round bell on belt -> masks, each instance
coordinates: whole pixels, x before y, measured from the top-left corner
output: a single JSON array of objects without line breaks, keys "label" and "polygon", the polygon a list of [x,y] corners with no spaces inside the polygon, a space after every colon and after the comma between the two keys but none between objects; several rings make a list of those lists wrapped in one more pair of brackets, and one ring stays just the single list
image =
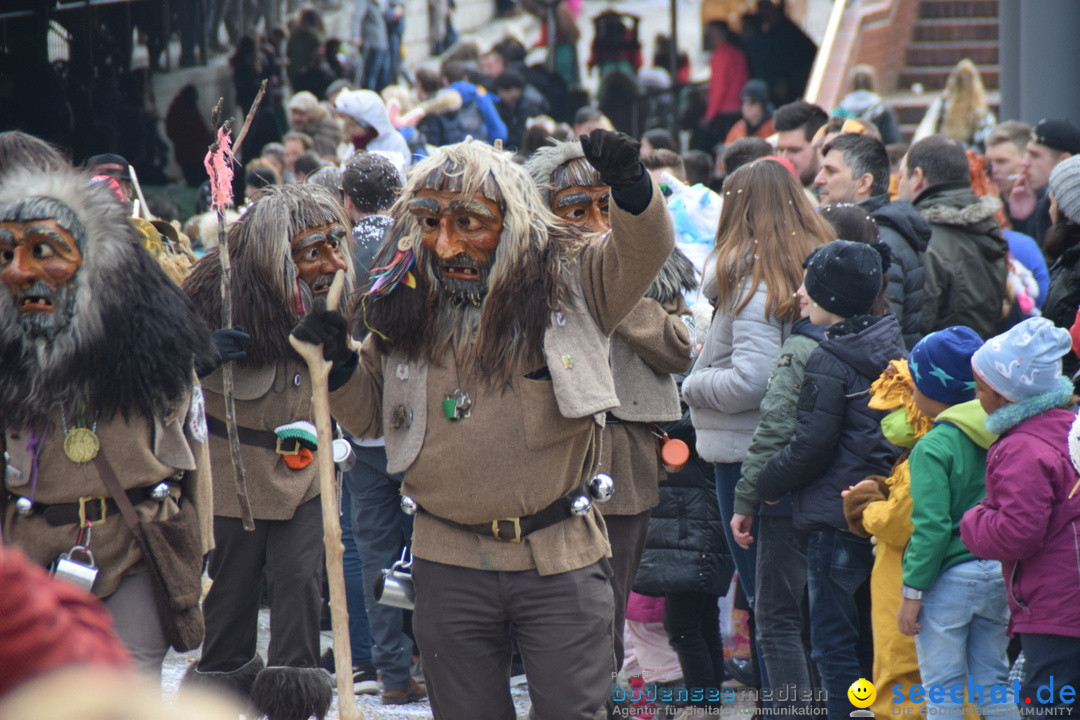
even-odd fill
[{"label": "round bell on belt", "polygon": [[33,503],[29,498],[23,497],[19,497],[16,501],[16,512],[19,517],[27,517],[32,513]]},{"label": "round bell on belt", "polygon": [[149,494],[152,499],[160,503],[164,501],[169,495],[172,486],[167,482],[162,482],[152,488]]},{"label": "round bell on belt", "polygon": [[615,484],[611,476],[605,473],[597,473],[588,483],[588,490],[593,499],[601,503],[607,502],[612,496],[615,490]]},{"label": "round bell on belt", "polygon": [[409,496],[403,496],[400,502],[401,510],[407,515],[411,516],[416,514],[419,508],[419,507],[415,500]]},{"label": "round bell on belt", "polygon": [[592,502],[590,498],[586,495],[580,495],[573,500],[571,504],[571,513],[576,516],[582,517],[588,514],[590,510]]}]

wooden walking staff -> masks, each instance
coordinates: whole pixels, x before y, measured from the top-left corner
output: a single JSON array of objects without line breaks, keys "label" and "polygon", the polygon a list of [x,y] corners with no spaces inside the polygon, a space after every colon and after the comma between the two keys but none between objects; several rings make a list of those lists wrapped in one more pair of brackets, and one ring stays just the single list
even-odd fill
[{"label": "wooden walking staff", "polygon": [[[332,423],[329,407],[328,375],[333,364],[323,358],[323,346],[301,341],[291,334],[288,340],[296,351],[307,363],[312,385],[312,404],[318,439],[317,456],[324,532],[325,558],[330,596],[330,605],[333,634],[333,646],[337,680],[340,715],[342,720],[362,720],[362,714],[355,702],[351,669],[352,661],[344,582],[342,533],[338,513],[336,474],[332,445],[333,440]],[[328,293],[327,310],[336,310],[344,287],[345,273],[338,270]]]},{"label": "wooden walking staff", "polygon": [[[212,113],[212,124],[218,127],[217,136],[204,160],[204,164],[210,178],[212,194],[212,206],[216,212],[218,227],[218,255],[221,268],[221,289],[222,301],[221,322],[223,328],[232,328],[231,266],[224,214],[225,209],[232,205],[232,184],[234,175],[232,165],[236,158],[232,151],[232,141],[227,122],[219,125],[223,98],[219,100]],[[222,367],[226,423],[237,494],[241,512],[242,525],[247,532],[255,529],[247,489],[237,425],[234,392],[233,363],[224,363]],[[237,138],[236,146],[239,148],[265,93],[266,81],[264,80]]]}]

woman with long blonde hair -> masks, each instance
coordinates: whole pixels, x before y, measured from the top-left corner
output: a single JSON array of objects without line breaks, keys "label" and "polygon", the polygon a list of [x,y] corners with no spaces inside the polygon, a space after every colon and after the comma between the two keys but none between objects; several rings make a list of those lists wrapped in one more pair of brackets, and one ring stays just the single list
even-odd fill
[{"label": "woman with long blonde hair", "polygon": [[[770,374],[778,359],[781,345],[800,313],[795,293],[803,279],[803,261],[812,250],[835,239],[833,229],[815,210],[792,173],[777,160],[763,159],[733,172],[724,183],[724,203],[716,236],[715,260],[707,267],[701,294],[714,301],[715,311],[699,357],[682,386],[682,397],[689,407],[697,436],[696,449],[703,459],[713,463],[722,523],[744,592],[753,609],[756,572],[756,551],[753,545],[745,549],[735,542],[730,525],[735,509],[735,487],[740,477],[742,464],[760,418],[760,407]],[[757,534],[756,523],[747,532]]]},{"label": "woman with long blonde hair", "polygon": [[983,83],[978,69],[970,59],[964,58],[951,71],[942,94],[932,102],[916,131],[912,143],[932,134],[941,134],[979,152],[984,150],[985,137],[996,124],[995,115],[989,108]]}]

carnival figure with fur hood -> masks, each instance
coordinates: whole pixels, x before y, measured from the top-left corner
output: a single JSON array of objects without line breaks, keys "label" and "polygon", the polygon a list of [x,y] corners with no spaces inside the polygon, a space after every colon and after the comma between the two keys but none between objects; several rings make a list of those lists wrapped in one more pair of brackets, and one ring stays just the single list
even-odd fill
[{"label": "carnival figure with fur hood", "polygon": [[613,666],[613,602],[605,525],[586,488],[597,472],[605,414],[619,405],[608,364],[607,337],[640,299],[673,247],[672,227],[661,195],[640,163],[638,142],[624,135],[602,131],[582,139],[585,156],[612,188],[611,233],[594,243],[549,211],[527,172],[508,155],[476,140],[441,148],[414,168],[408,186],[392,211],[395,224],[376,261],[355,314],[354,333],[367,335],[358,356],[347,345],[345,319],[333,314],[309,316],[294,334],[323,346],[337,370],[359,365],[348,381],[330,394],[333,415],[358,437],[385,435],[390,472],[404,472],[404,507],[416,512],[412,550],[416,598],[414,626],[435,718],[507,718],[514,714],[509,688],[511,623],[526,666],[533,711],[540,720],[605,717]]},{"label": "carnival figure with fur hood", "polygon": [[[211,462],[218,476],[214,486],[214,534],[216,546],[208,567],[213,584],[204,602],[207,633],[201,656],[186,680],[223,686],[247,697],[269,719],[324,717],[333,696],[329,675],[319,667],[323,554],[320,491],[315,453],[318,446],[311,405],[312,386],[306,365],[287,342],[291,328],[325,298],[336,271],[345,270],[348,288],[352,283],[351,253],[347,250],[350,226],[340,202],[321,186],[308,184],[271,187],[260,192],[244,215],[229,229],[234,320],[241,329],[230,344],[234,352],[220,354],[233,363],[237,426],[255,531],[244,531],[228,440],[222,371],[218,369],[204,378]],[[216,330],[216,339],[231,328],[221,328],[220,262],[215,248],[198,263],[183,285],[202,318]],[[264,576],[270,600],[271,634],[266,665],[256,652],[258,609]]]},{"label": "carnival figure with fur hood", "polygon": [[140,670],[157,674],[171,642],[165,631],[175,607],[159,610],[148,562],[119,508],[132,506],[139,523],[170,521],[183,527],[173,551],[189,569],[195,588],[186,611],[201,623],[197,608],[202,557],[210,548],[210,484],[202,394],[195,376],[194,365],[209,361],[213,353],[209,332],[185,297],[140,244],[139,236],[108,189],[69,167],[25,168],[6,174],[0,187],[0,418],[5,452],[3,541],[21,547],[38,563],[53,566],[58,576],[76,580],[103,601]]},{"label": "carnival figure with fur hood", "polygon": [[[658,452],[659,423],[677,421],[682,415],[677,386],[671,374],[688,372],[693,361],[689,328],[682,318],[691,312],[683,297],[683,290],[692,291],[697,285],[693,263],[676,248],[672,250],[656,278],[610,337],[610,364],[620,406],[608,412],[601,445],[600,468],[614,480],[615,493],[602,507],[612,553],[612,585],[615,597],[615,627],[616,668],[621,667],[623,656],[622,638],[626,605],[644,547],[652,508],[659,502],[658,483],[667,476]],[[610,188],[586,159],[580,142],[566,141],[538,149],[525,165],[552,212],[577,228],[587,242],[601,242],[610,228]]]}]

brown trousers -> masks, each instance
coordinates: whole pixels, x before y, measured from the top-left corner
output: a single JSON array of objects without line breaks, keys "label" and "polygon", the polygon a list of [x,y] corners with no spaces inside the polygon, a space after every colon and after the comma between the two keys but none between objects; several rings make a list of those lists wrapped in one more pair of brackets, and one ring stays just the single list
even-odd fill
[{"label": "brown trousers", "polygon": [[626,610],[629,594],[632,589],[645,545],[652,509],[634,515],[605,515],[604,517],[612,552],[611,564],[613,572],[611,582],[614,593],[615,607],[614,644],[617,669],[621,669],[624,658],[623,638]]},{"label": "brown trousers", "polygon": [[416,592],[414,631],[419,647],[433,714],[436,720],[513,720],[516,716],[509,688],[511,654],[510,631],[511,624],[525,665],[534,717],[538,720],[600,720],[607,717],[605,703],[610,697],[614,674],[613,643],[613,598],[606,561],[561,574],[541,576],[535,571],[514,572],[477,570],[414,559],[413,573]]}]

